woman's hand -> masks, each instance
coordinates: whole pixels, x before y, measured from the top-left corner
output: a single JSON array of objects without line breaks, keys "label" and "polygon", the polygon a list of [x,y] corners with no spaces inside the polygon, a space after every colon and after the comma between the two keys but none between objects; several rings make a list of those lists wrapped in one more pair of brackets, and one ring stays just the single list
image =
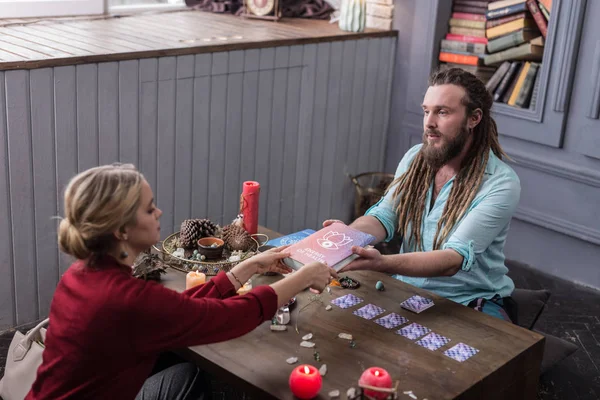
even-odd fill
[{"label": "woman's hand", "polygon": [[327,219],[329,220],[325,220],[322,225],[324,228],[334,223],[338,223],[346,225],[345,224],[343,221],[335,219]]},{"label": "woman's hand", "polygon": [[272,272],[284,274],[292,272],[291,268],[283,263],[283,259],[290,256],[290,254],[287,250],[289,246],[281,246],[258,254],[248,259],[247,262],[256,268],[256,273],[261,274],[268,272]]},{"label": "woman's hand", "polygon": [[298,272],[304,274],[308,277],[309,287],[320,293],[326,288],[333,278],[337,278],[338,276],[336,272],[325,264],[317,262],[312,262],[304,265]]},{"label": "woman's hand", "polygon": [[384,257],[378,250],[371,246],[364,248],[356,246],[353,246],[352,251],[353,253],[358,255],[359,257],[340,270],[340,272],[345,272],[357,270],[363,270],[382,271],[385,259]]}]

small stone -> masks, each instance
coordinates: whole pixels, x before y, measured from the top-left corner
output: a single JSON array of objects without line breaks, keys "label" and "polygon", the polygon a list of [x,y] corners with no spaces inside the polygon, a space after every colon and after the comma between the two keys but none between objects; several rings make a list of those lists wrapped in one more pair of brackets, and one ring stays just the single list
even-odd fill
[{"label": "small stone", "polygon": [[321,361],[319,352],[315,350],[314,351],[313,355],[315,360],[315,361],[319,362]]},{"label": "small stone", "polygon": [[286,362],[291,365],[291,364],[295,364],[298,360],[298,358],[296,357],[291,357],[287,359],[286,358]]},{"label": "small stone", "polygon": [[219,246],[215,243],[212,243],[210,247],[212,248],[216,248]]},{"label": "small stone", "polygon": [[330,305],[328,305],[325,307],[326,311],[330,311],[332,308],[332,306]]},{"label": "small stone", "polygon": [[350,343],[350,347],[353,348],[357,347],[356,346],[356,342],[352,340]]},{"label": "small stone", "polygon": [[206,259],[205,255],[201,255],[200,259],[203,261]]},{"label": "small stone", "polygon": [[306,341],[302,341],[300,344],[301,347],[309,348],[313,348],[315,345],[315,343],[313,342]]},{"label": "small stone", "polygon": [[378,291],[384,291],[385,289],[382,281],[377,281],[376,285],[375,286]]},{"label": "small stone", "polygon": [[302,340],[307,341],[312,339],[314,334],[310,333],[305,335],[302,338]]},{"label": "small stone", "polygon": [[409,396],[410,397],[413,399],[416,399],[414,400],[418,399],[417,396],[412,393],[410,393]]},{"label": "small stone", "polygon": [[326,292],[331,293],[331,289],[328,285],[327,290],[328,291]]},{"label": "small stone", "polygon": [[353,399],[356,395],[356,389],[353,387],[349,388],[346,393],[348,399]]},{"label": "small stone", "polygon": [[197,255],[199,253],[197,249],[193,251],[193,255]]},{"label": "small stone", "polygon": [[347,340],[352,341],[353,339],[352,335],[347,333],[339,333],[338,336],[340,339],[344,339]]},{"label": "small stone", "polygon": [[271,332],[272,331],[285,331],[287,330],[287,326],[285,325],[270,325]]},{"label": "small stone", "polygon": [[325,376],[327,372],[327,366],[328,365],[324,364],[319,368],[319,373],[321,376]]},{"label": "small stone", "polygon": [[336,398],[340,396],[340,391],[338,390],[332,390],[334,391],[330,391],[328,394],[330,398]]}]

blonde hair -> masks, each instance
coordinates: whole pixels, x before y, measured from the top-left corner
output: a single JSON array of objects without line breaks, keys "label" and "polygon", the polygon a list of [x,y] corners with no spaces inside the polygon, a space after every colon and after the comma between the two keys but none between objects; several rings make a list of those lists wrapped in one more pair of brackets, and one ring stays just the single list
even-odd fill
[{"label": "blonde hair", "polygon": [[112,249],[116,242],[114,232],[136,221],[136,214],[140,201],[142,183],[144,179],[141,173],[131,164],[112,164],[89,169],[73,177],[65,190],[64,201],[64,208],[65,218],[61,220],[58,232],[58,240],[60,249],[64,252],[82,260],[89,258],[93,255],[98,256],[105,254]]}]

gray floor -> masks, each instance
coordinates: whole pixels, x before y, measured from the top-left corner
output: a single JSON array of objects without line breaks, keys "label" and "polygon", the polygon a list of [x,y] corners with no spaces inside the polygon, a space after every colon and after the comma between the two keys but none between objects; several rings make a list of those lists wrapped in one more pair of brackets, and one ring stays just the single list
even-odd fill
[{"label": "gray floor", "polygon": [[[516,262],[509,262],[510,274],[518,287],[528,289],[546,289],[552,291],[552,296],[546,309],[535,327],[540,330],[573,342],[578,346],[579,350],[541,377],[538,395],[538,400],[600,400],[600,293],[544,274]],[[244,394],[224,382],[214,382],[213,383],[214,400],[248,399]],[[3,374],[7,351],[13,332],[5,332],[0,335],[0,378]]]}]

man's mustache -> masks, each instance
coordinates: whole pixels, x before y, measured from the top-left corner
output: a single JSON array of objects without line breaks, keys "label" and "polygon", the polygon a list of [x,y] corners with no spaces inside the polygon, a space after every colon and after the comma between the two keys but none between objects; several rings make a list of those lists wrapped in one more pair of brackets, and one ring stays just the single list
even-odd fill
[{"label": "man's mustache", "polygon": [[426,135],[434,135],[441,136],[441,132],[440,132],[436,130],[427,130],[423,133]]}]

